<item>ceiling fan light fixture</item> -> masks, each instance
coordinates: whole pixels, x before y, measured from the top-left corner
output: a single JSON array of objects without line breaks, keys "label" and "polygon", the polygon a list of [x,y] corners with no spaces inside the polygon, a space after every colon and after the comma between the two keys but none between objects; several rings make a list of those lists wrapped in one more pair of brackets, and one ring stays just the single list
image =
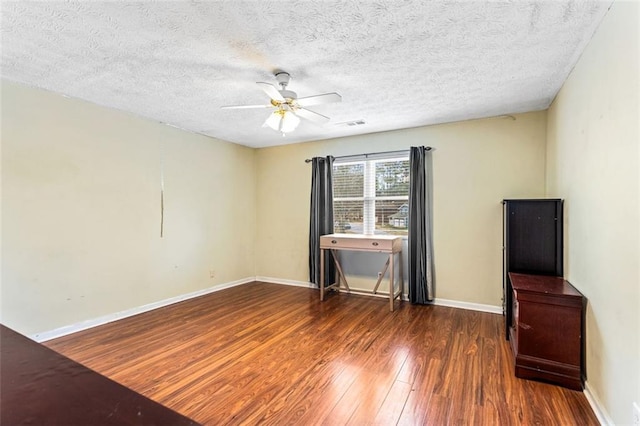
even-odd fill
[{"label": "ceiling fan light fixture", "polygon": [[300,119],[296,115],[291,112],[283,111],[281,122],[280,131],[284,134],[292,131],[296,129],[300,122]]},{"label": "ceiling fan light fixture", "polygon": [[271,114],[270,115],[265,122],[264,125],[269,127],[274,130],[278,131],[284,134],[291,132],[296,129],[300,122],[299,118],[289,110],[282,109],[278,109]]},{"label": "ceiling fan light fixture", "polygon": [[274,130],[278,131],[279,130],[280,122],[282,117],[280,113],[280,110],[277,110],[272,113],[271,113],[267,119],[264,123],[263,127],[267,126]]}]

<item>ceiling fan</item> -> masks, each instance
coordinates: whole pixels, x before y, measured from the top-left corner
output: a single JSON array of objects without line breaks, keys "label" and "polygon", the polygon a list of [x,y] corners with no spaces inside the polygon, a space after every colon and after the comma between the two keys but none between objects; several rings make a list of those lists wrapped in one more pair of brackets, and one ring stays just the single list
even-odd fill
[{"label": "ceiling fan", "polygon": [[281,89],[279,89],[272,84],[264,82],[256,82],[259,86],[271,99],[270,104],[262,105],[246,105],[222,106],[223,109],[273,108],[275,109],[264,122],[263,127],[269,127],[277,131],[281,132],[284,137],[286,133],[293,131],[298,125],[301,118],[305,119],[320,125],[327,123],[331,119],[323,115],[307,109],[308,106],[337,102],[341,102],[342,98],[339,94],[334,92],[306,97],[298,98],[296,93],[286,89],[289,83],[291,78],[289,73],[282,71],[276,71],[275,76]]}]

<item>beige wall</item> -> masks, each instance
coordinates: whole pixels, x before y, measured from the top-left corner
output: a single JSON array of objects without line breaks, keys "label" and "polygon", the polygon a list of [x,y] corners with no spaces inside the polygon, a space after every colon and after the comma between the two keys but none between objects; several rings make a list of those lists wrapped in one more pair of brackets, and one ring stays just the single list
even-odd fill
[{"label": "beige wall", "polygon": [[[503,198],[542,197],[544,193],[546,112],[535,112],[516,116],[515,120],[509,117],[486,119],[315,142],[258,149],[257,154],[257,196],[256,275],[266,277],[303,282],[308,282],[308,246],[310,165],[304,162],[305,158],[328,155],[337,156],[370,152],[407,149],[411,146],[426,145],[434,147],[434,234],[437,298],[497,306],[501,306],[502,288],[502,207],[500,202]],[[368,284],[373,285],[379,264],[374,266]]]},{"label": "beige wall", "polygon": [[[193,134],[117,111],[43,91],[2,82],[2,285],[1,314],[3,323],[27,334],[47,331],[218,285],[255,276],[253,243],[255,232],[255,150]],[[160,162],[164,160],[165,200],[164,238],[160,238]]]},{"label": "beige wall", "polygon": [[[435,234],[438,298],[500,306],[501,291],[501,199],[505,197],[534,197],[544,195],[544,112],[517,115],[517,119],[496,118],[256,150],[196,135],[96,105],[3,81],[2,92],[2,151],[3,207],[1,321],[27,334],[36,334],[222,284],[258,276],[301,282],[308,281],[308,221],[310,170],[304,159],[316,155],[336,155],[402,149],[421,144],[435,146],[434,161]],[[165,177],[165,236],[159,237],[160,216],[159,201],[161,162]],[[373,286],[373,277],[364,277],[364,287]]]},{"label": "beige wall", "polygon": [[640,402],[640,258],[639,155],[640,151],[639,108],[638,3],[615,2],[548,112],[547,194],[565,199],[565,275],[588,299],[586,338],[587,381],[590,390],[599,401],[615,424],[632,424],[632,401]]}]

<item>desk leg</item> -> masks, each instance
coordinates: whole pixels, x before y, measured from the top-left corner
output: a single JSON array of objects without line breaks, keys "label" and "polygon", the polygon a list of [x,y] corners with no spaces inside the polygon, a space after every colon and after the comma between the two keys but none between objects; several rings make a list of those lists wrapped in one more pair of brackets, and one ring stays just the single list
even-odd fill
[{"label": "desk leg", "polygon": [[324,299],[324,254],[325,250],[324,249],[320,249],[320,300],[323,301]]},{"label": "desk leg", "polygon": [[392,252],[389,256],[390,267],[389,290],[390,311],[393,312],[394,310],[394,297],[395,293],[394,288],[394,253]]},{"label": "desk leg", "polygon": [[[339,293],[341,287],[340,282],[340,271],[338,267],[336,266],[334,276],[334,284],[337,284],[337,290]],[[334,250],[331,250],[332,257],[334,260],[334,265],[338,264],[337,257],[335,254]]]},{"label": "desk leg", "polygon": [[399,300],[402,300],[404,288],[403,266],[403,260],[402,251],[401,249],[398,253],[399,265],[399,279],[400,281],[399,286],[400,292],[399,296]]},{"label": "desk leg", "polygon": [[390,261],[388,258],[382,271],[382,272],[379,273],[379,277],[373,290],[373,294],[376,294],[379,286],[382,281],[383,277],[384,277],[389,266]]},{"label": "desk leg", "polygon": [[341,278],[343,283],[344,282],[345,287],[350,293],[350,288],[347,281],[342,269],[339,261],[338,258],[335,253],[335,250],[330,250],[331,253],[333,257],[335,266],[336,268],[336,276],[335,287],[337,291],[340,291],[341,286],[341,282],[340,280]]}]

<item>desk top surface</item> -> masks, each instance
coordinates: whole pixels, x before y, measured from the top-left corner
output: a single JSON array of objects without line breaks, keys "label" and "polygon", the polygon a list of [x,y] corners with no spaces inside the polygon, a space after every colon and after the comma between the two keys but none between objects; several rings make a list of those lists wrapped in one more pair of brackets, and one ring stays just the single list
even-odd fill
[{"label": "desk top surface", "polygon": [[336,238],[360,240],[390,240],[392,241],[398,239],[402,239],[402,236],[390,235],[375,235],[357,234],[336,233],[332,234],[322,235],[321,238]]}]

